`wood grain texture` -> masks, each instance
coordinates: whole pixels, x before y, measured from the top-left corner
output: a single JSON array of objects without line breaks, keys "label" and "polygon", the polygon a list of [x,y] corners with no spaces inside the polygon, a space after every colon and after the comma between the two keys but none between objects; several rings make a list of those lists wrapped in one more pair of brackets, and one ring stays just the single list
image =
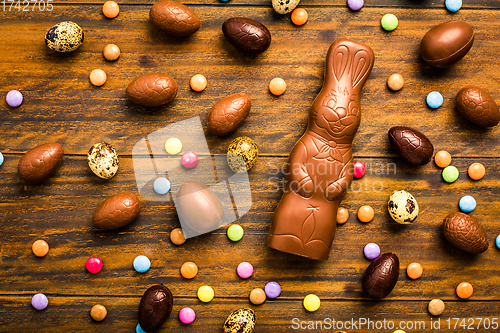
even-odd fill
[{"label": "wood grain texture", "polygon": [[[76,0],[68,2],[57,1],[52,12],[0,12],[0,85],[0,96],[15,88],[23,92],[24,104],[15,110],[0,101],[0,148],[6,160],[0,168],[0,332],[110,332],[133,332],[137,322],[137,310],[141,295],[151,284],[162,283],[169,287],[175,297],[173,313],[160,332],[222,332],[222,324],[229,313],[236,308],[251,307],[257,312],[256,332],[293,332],[293,318],[306,322],[331,318],[342,321],[360,318],[401,321],[422,320],[430,332],[431,317],[426,310],[429,300],[440,297],[447,303],[440,327],[445,330],[448,318],[480,317],[493,319],[499,316],[500,300],[498,295],[500,251],[493,244],[499,232],[500,199],[499,128],[483,130],[465,121],[454,107],[453,98],[461,87],[472,84],[485,88],[497,102],[500,15],[496,1],[468,1],[457,14],[448,13],[441,2],[385,0],[367,4],[360,12],[350,12],[342,0],[302,0],[301,5],[309,11],[309,22],[303,27],[292,26],[288,16],[275,15],[268,0],[231,0],[228,4],[213,0],[186,0],[200,17],[203,27],[189,39],[166,38],[150,26],[147,15],[153,0],[121,0],[121,14],[112,21],[101,16],[102,1]],[[308,110],[322,83],[324,60],[329,45],[338,37],[347,37],[371,45],[376,55],[375,66],[361,95],[362,122],[353,146],[355,159],[367,164],[367,175],[353,183],[342,204],[350,213],[349,222],[338,227],[330,259],[323,261],[313,261],[269,249],[265,244],[272,216],[280,198],[283,172],[289,151],[305,130]],[[138,194],[134,173],[132,149],[140,139],[165,126],[197,115],[201,118],[220,181],[231,175],[223,156],[230,141],[240,135],[250,136],[258,143],[261,155],[249,178],[253,204],[252,209],[239,220],[246,234],[237,244],[227,240],[224,227],[175,247],[169,240],[169,232],[180,224],[172,202],[141,199],[142,211],[135,223],[115,231],[97,230],[92,225],[92,213],[103,200],[123,190]],[[454,18],[470,23],[477,35],[469,55],[447,70],[430,69],[419,59],[418,46],[421,38],[431,26]],[[418,168],[407,165],[391,153],[386,131],[393,125],[411,125],[427,135],[437,150],[448,150],[460,172],[459,181],[446,185],[433,162]],[[458,201],[466,193],[475,197],[478,205],[472,215],[483,226],[490,240],[490,248],[480,256],[464,253],[447,242],[439,229],[445,216],[458,210]],[[381,302],[369,300],[362,294],[361,279],[370,262],[362,254],[364,244],[375,241],[383,251],[397,253],[402,269],[394,291]],[[137,76],[157,71],[173,75],[180,89],[175,100],[166,107],[150,112],[127,101],[124,88]],[[274,36],[271,48],[255,59],[238,53],[222,36],[221,23],[232,16],[249,16],[265,24]],[[17,176],[17,163],[25,151],[51,140],[63,144],[66,153],[63,163],[50,179],[39,185],[27,185]],[[221,139],[206,132],[206,115],[217,100],[237,92],[248,93],[252,100],[251,113],[236,133]],[[64,20],[74,20],[85,30],[85,42],[79,50],[69,55],[56,54],[47,49],[42,39],[51,25]],[[109,181],[98,179],[87,167],[86,154],[91,145],[102,140],[112,143],[121,157],[119,173]],[[417,221],[408,227],[392,222],[387,211],[387,198],[395,189],[405,189],[414,195],[421,208]],[[279,281],[283,291],[279,298],[256,307],[247,299],[252,288],[262,287],[269,281]],[[288,89],[284,96],[274,97],[267,90],[268,81],[279,75],[287,81]],[[109,80],[102,88],[91,87],[87,76],[93,68],[104,68]],[[383,32],[378,20],[389,11],[399,16],[399,27],[391,33]],[[301,305],[304,295],[315,292],[322,300],[321,309],[308,314]],[[473,161],[484,163],[488,174],[481,181],[472,181],[465,172]],[[123,52],[119,60],[112,63],[105,61],[101,51],[108,42],[118,44]],[[405,78],[405,88],[395,94],[384,85],[388,76],[399,71]],[[425,107],[425,96],[432,90],[441,91],[446,101],[437,111]],[[200,268],[197,278],[185,281],[178,272],[184,261],[195,261]],[[208,89],[198,94],[188,88],[191,75],[203,73],[209,81]],[[454,291],[457,284],[468,280],[474,287],[474,294],[469,301],[459,301]],[[203,304],[196,298],[196,289],[205,283],[214,287],[216,297],[211,303]],[[152,268],[145,274],[136,273],[131,266],[134,258],[142,253],[152,260]],[[107,306],[109,317],[101,323],[92,322],[88,311],[96,302]],[[31,295],[41,291],[49,297],[49,307],[40,313],[30,306]],[[367,203],[375,209],[375,220],[365,225],[357,220],[356,210]],[[39,259],[31,253],[31,243],[40,238],[50,243],[48,256]],[[198,317],[192,325],[182,325],[176,317],[183,306],[194,308]],[[85,262],[89,256],[98,256],[104,261],[104,270],[95,276],[86,271]],[[414,282],[406,276],[405,267],[415,260],[424,266],[424,275]],[[236,273],[238,263],[250,261],[256,269],[251,279],[241,280]],[[451,321],[451,332],[468,332]],[[368,326],[347,332],[375,332]]]}]

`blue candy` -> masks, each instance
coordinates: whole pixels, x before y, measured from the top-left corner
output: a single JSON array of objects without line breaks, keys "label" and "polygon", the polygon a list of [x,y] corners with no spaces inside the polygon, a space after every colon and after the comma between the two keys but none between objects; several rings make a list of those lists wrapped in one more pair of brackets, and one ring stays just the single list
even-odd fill
[{"label": "blue candy", "polygon": [[151,263],[149,259],[145,256],[144,255],[140,255],[136,257],[133,262],[133,266],[136,271],[140,273],[143,273],[149,270],[151,265]]},{"label": "blue candy", "polygon": [[446,0],[445,3],[446,8],[450,11],[453,12],[455,12],[459,10],[462,6],[462,0]]},{"label": "blue candy", "polygon": [[0,152],[0,166],[3,164],[4,160],[3,154]]},{"label": "blue candy", "polygon": [[144,331],[140,325],[141,324],[137,324],[136,329],[136,333],[148,333]]},{"label": "blue candy", "polygon": [[155,192],[162,195],[168,193],[168,192],[170,189],[170,184],[169,180],[164,177],[158,177],[154,182],[153,187]]},{"label": "blue candy", "polygon": [[498,235],[496,239],[496,244],[497,248],[499,248],[500,250],[500,235]]},{"label": "blue candy", "polygon": [[466,195],[461,198],[459,202],[459,209],[466,213],[471,212],[476,208],[476,201],[472,196]]},{"label": "blue candy", "polygon": [[444,100],[442,95],[438,92],[437,91],[433,91],[427,95],[426,101],[429,107],[434,108],[434,109],[438,108],[442,105]]}]

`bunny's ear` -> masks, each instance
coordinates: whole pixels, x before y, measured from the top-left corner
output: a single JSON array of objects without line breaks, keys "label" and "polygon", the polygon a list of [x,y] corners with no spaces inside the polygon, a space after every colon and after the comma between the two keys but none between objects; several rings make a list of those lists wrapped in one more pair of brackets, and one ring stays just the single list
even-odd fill
[{"label": "bunny's ear", "polygon": [[339,45],[333,50],[332,55],[333,69],[334,75],[337,81],[340,81],[345,72],[346,69],[348,64],[349,58],[349,49],[347,46],[343,45]]},{"label": "bunny's ear", "polygon": [[370,72],[373,65],[374,61],[373,55],[365,50],[361,49],[361,50],[357,51],[353,58],[352,65],[351,75],[351,79],[352,87],[355,88],[359,83],[363,84]]}]

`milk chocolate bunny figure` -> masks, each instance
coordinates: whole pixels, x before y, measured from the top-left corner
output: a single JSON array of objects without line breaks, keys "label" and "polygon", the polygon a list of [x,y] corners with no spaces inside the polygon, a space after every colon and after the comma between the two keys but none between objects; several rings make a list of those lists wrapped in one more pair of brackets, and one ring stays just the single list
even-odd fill
[{"label": "milk chocolate bunny figure", "polygon": [[288,168],[283,196],[274,214],[268,239],[268,247],[314,259],[327,259],[336,229],[336,216],[339,205],[352,179],[353,169],[351,145],[359,125],[361,116],[359,104],[360,92],[373,67],[374,57],[372,49],[366,45],[346,39],[338,39],[331,45],[327,54],[324,83],[309,112],[308,129],[293,148],[288,161]]}]

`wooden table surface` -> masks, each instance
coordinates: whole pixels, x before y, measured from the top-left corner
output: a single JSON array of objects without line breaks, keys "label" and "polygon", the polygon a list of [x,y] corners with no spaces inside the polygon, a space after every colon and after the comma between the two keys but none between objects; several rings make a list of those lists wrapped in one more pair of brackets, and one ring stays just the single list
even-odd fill
[{"label": "wooden table surface", "polygon": [[[165,37],[151,26],[148,15],[152,0],[122,0],[118,18],[108,19],[101,14],[102,0],[53,1],[53,11],[7,11],[0,11],[0,96],[15,88],[24,94],[24,103],[15,109],[0,101],[0,149],[6,160],[0,168],[0,332],[134,332],[137,322],[138,305],[143,292],[154,283],[168,285],[174,296],[174,311],[159,332],[222,332],[222,323],[232,310],[248,306],[257,312],[256,332],[289,332],[318,320],[392,322],[395,329],[354,327],[347,332],[393,332],[402,321],[415,327],[406,332],[468,331],[461,323],[478,332],[491,332],[500,313],[500,252],[493,244],[499,232],[500,200],[500,126],[485,130],[466,121],[455,108],[454,95],[469,83],[483,87],[499,102],[500,5],[494,0],[468,0],[458,13],[447,12],[442,1],[388,0],[368,1],[359,12],[350,11],[343,0],[302,0],[300,6],[309,12],[309,21],[302,27],[293,26],[288,15],[275,14],[269,0],[186,0],[201,19],[201,29],[190,38],[176,39]],[[117,231],[105,232],[93,228],[92,214],[102,200],[123,190],[137,193],[131,149],[138,140],[163,127],[199,115],[206,133],[206,115],[216,101],[236,92],[248,93],[252,100],[252,111],[242,127],[229,137],[206,136],[211,153],[222,158],[230,141],[238,136],[250,136],[259,145],[260,157],[249,175],[253,205],[250,211],[238,220],[246,232],[242,240],[234,244],[227,239],[224,227],[175,247],[169,240],[170,231],[180,224],[172,202],[141,200],[142,213],[134,223]],[[375,52],[375,66],[361,94],[362,123],[353,144],[354,157],[368,165],[367,174],[352,185],[342,204],[351,213],[347,224],[339,226],[329,260],[315,261],[275,251],[265,245],[272,216],[281,196],[279,168],[285,163],[289,152],[306,127],[308,110],[322,83],[324,60],[329,44],[341,36],[369,44]],[[438,23],[456,19],[469,23],[475,31],[475,42],[468,55],[448,70],[431,69],[419,58],[419,43],[425,32]],[[391,152],[386,133],[394,125],[411,125],[427,135],[437,150],[449,150],[461,175],[453,185],[444,183],[434,162],[421,167],[408,166]],[[490,248],[481,255],[468,255],[447,243],[439,229],[445,216],[458,210],[458,200],[467,193],[477,199],[477,208],[471,215],[481,223],[490,238]],[[402,268],[394,292],[381,301],[368,300],[362,293],[361,278],[370,261],[363,257],[363,246],[371,241],[379,244],[383,252],[396,252]],[[125,88],[132,79],[151,72],[164,72],[174,77],[179,87],[176,100],[152,114],[126,100]],[[224,39],[220,27],[227,17],[246,16],[264,23],[273,34],[271,48],[254,58],[240,54]],[[64,162],[50,179],[40,185],[27,185],[17,177],[17,164],[24,152],[40,144],[55,141],[65,146]],[[72,54],[55,54],[44,45],[44,35],[51,26],[66,19],[78,23],[85,31],[85,43]],[[97,179],[88,168],[86,157],[89,147],[102,140],[111,143],[120,155],[120,172],[110,180]],[[392,222],[387,210],[387,197],[395,189],[405,189],[417,198],[421,211],[416,223],[406,227]],[[280,297],[255,307],[248,300],[249,291],[277,280],[283,289]],[[447,308],[440,318],[441,330],[429,326],[439,320],[427,313],[427,303],[435,297],[444,300]],[[267,84],[273,77],[284,77],[289,89],[278,98],[268,93]],[[481,181],[472,181],[465,172],[472,162],[483,162],[488,173]],[[208,89],[198,94],[189,88],[189,78],[198,72],[208,77]],[[152,260],[152,267],[145,275],[134,272],[131,261],[142,253]],[[88,76],[93,68],[104,68],[109,79],[100,89],[89,84]],[[320,310],[310,314],[301,306],[305,294],[316,293],[322,301]],[[192,281],[180,277],[179,269],[184,261],[196,261],[200,272]],[[406,80],[403,90],[390,93],[385,82],[391,73],[401,73]],[[116,62],[106,62],[101,53],[107,43],[117,43],[123,53]],[[399,18],[399,27],[391,33],[380,28],[380,18],[389,11]],[[356,209],[367,204],[375,209],[375,219],[366,225],[356,220]],[[197,288],[206,283],[215,289],[215,300],[205,304],[196,299]],[[424,104],[428,91],[441,91],[445,104],[435,111]],[[455,286],[465,280],[474,286],[474,295],[464,302],[455,295]],[[35,258],[30,247],[36,239],[45,239],[51,247],[47,257]],[[90,255],[102,258],[105,268],[95,276],[86,271],[85,262]],[[184,306],[192,307],[198,316],[192,325],[182,325],[176,316]],[[425,272],[419,280],[410,280],[404,272],[408,263],[421,262]],[[256,272],[246,281],[236,275],[236,266],[244,260],[252,263]],[[107,307],[108,317],[100,323],[91,320],[89,310],[97,302]],[[48,296],[50,306],[44,311],[33,310],[30,297],[40,292]]]}]

